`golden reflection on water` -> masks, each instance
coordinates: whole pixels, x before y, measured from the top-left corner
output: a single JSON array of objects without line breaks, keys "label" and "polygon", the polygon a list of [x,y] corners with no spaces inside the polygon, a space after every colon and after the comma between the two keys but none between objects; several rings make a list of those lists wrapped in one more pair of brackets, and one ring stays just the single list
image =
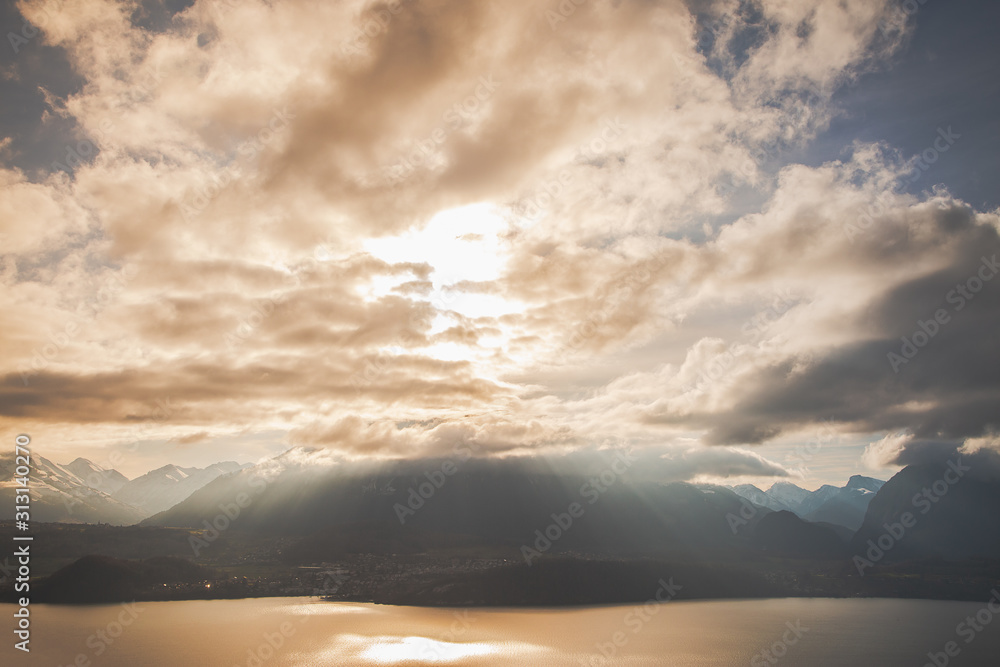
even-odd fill
[{"label": "golden reflection on water", "polygon": [[464,644],[445,642],[417,636],[407,637],[379,637],[367,639],[371,646],[358,655],[377,664],[392,664],[416,659],[431,663],[447,663],[474,656],[483,656],[495,653],[495,647],[487,643],[468,643]]},{"label": "golden reflection on water", "polygon": [[439,636],[435,638],[419,634],[401,635],[380,635],[340,634],[334,638],[328,650],[323,652],[322,659],[332,661],[350,659],[352,664],[366,665],[427,664],[480,664],[477,658],[492,658],[493,663],[511,659],[527,660],[532,657],[539,657],[547,651],[546,647],[518,641],[504,640],[496,641],[471,640],[463,641]]},{"label": "golden reflection on water", "polygon": [[[785,648],[780,667],[842,667],[846,665],[906,666],[925,663],[927,654],[955,639],[955,624],[978,611],[983,604],[911,600],[813,600],[807,599],[688,602],[567,609],[437,609],[326,602],[316,599],[280,598],[272,599],[138,603],[136,621],[124,629],[117,624],[121,605],[67,606],[33,605],[31,657],[14,655],[10,646],[0,646],[0,664],[4,667],[87,664],[97,667],[292,667],[445,665],[449,667],[490,667],[497,665],[669,667],[747,667],[787,635],[789,624],[801,624],[805,633],[798,642]],[[1000,623],[995,623],[962,648],[962,665],[995,665],[1000,648]],[[0,615],[12,613],[12,605],[0,605]],[[105,640],[94,634],[106,630]]]}]

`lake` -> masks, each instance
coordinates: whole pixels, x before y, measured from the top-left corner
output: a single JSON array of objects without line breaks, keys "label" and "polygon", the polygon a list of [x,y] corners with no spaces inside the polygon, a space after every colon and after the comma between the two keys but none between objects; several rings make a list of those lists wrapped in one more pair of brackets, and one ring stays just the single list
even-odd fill
[{"label": "lake", "polygon": [[[738,665],[918,667],[931,663],[930,652],[940,665],[1000,665],[1000,626],[984,603],[878,599],[787,599],[687,602],[564,609],[434,609],[323,602],[315,598],[266,598],[237,600],[163,602],[81,607],[32,605],[32,650],[30,658],[12,648],[11,632],[5,631],[2,665],[100,665],[130,667],[273,667],[297,665],[609,665],[734,666]],[[15,607],[1,604],[3,617],[10,619]]]}]

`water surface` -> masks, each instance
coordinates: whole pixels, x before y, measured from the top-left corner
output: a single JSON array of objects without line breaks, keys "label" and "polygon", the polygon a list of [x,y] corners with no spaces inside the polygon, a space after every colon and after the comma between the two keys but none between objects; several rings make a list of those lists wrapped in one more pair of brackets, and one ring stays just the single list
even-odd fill
[{"label": "water surface", "polygon": [[[948,641],[954,641],[959,652],[947,664],[961,666],[1000,665],[1000,620],[971,635],[971,625],[958,626],[986,606],[978,603],[875,599],[792,599],[690,602],[565,609],[435,609],[324,602],[314,598],[270,598],[262,599],[138,603],[135,607],[112,605],[81,607],[33,605],[30,663],[5,640],[3,665],[87,665],[171,667],[276,667],[296,665],[590,665],[727,667],[741,665],[921,667],[930,663],[927,652],[942,654]],[[10,619],[13,605],[0,605],[4,617]]]}]

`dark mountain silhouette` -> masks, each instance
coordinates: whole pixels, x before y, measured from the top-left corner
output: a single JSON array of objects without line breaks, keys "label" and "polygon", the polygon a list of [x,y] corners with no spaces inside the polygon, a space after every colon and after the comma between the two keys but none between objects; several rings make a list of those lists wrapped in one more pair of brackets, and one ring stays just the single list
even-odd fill
[{"label": "dark mountain silhouette", "polygon": [[184,559],[173,557],[156,557],[138,561],[126,560],[104,556],[90,555],[81,558],[62,568],[32,587],[32,600],[51,603],[86,603],[115,602],[140,598],[144,592],[153,587],[176,584],[192,584],[218,578],[213,571]]},{"label": "dark mountain silhouette", "polygon": [[761,573],[739,568],[725,569],[697,563],[649,560],[636,562],[579,560],[564,558],[552,558],[529,566],[523,563],[506,565],[483,573],[473,573],[415,582],[407,586],[387,586],[376,595],[385,603],[430,606],[498,605],[503,606],[538,606],[616,604],[654,599],[660,601],[733,597],[751,598],[787,595],[788,589],[768,581]]},{"label": "dark mountain silhouette", "polygon": [[[860,595],[973,599],[993,583],[1000,564],[1000,488],[988,465],[965,467],[954,483],[945,483],[947,466],[924,463],[907,467],[879,489],[856,536],[840,525],[805,520],[790,511],[770,511],[720,486],[649,482],[647,475],[580,464],[554,466],[535,459],[483,459],[332,463],[320,453],[297,451],[255,467],[220,476],[177,505],[132,528],[54,525],[36,545],[45,561],[62,564],[89,552],[112,557],[80,559],[38,583],[39,601],[88,602],[298,594],[327,588],[315,575],[325,571],[347,572],[347,582],[337,582],[338,599],[406,604],[582,604],[641,600],[649,573],[686,572],[685,594],[695,597],[785,595]],[[906,511],[914,522],[885,549],[887,560],[860,574],[854,556],[865,554],[869,539],[885,543],[884,524],[901,525]],[[184,560],[121,561],[116,557],[140,558],[162,553],[191,556],[207,566],[226,568],[227,578],[205,585],[214,574]],[[831,496],[871,495],[877,481],[857,476]],[[14,533],[14,526],[0,524],[0,532]],[[70,551],[58,545],[91,545]]]},{"label": "dark mountain silhouette", "polygon": [[929,463],[908,466],[887,481],[869,505],[863,524],[852,541],[852,551],[863,555],[869,548],[868,540],[878,543],[879,538],[893,529],[907,512],[912,518],[912,527],[904,527],[904,532],[898,539],[892,536],[883,539],[883,545],[892,545],[884,551],[884,558],[891,560],[926,558],[941,558],[955,560],[977,557],[1000,558],[1000,480],[990,459],[977,464],[970,458],[964,458],[961,465],[970,468],[959,477],[953,462]]},{"label": "dark mountain silhouette", "polygon": [[[287,557],[303,562],[345,553],[426,553],[460,546],[497,548],[510,559],[523,559],[528,548],[540,553],[573,552],[631,557],[662,553],[682,553],[728,558],[748,550],[785,557],[830,559],[844,556],[848,532],[840,527],[806,522],[787,511],[777,513],[751,504],[725,487],[680,483],[658,484],[605,476],[605,484],[587,475],[553,473],[521,460],[490,460],[464,461],[460,471],[445,476],[446,460],[391,462],[378,469],[335,466],[286,466],[278,470],[246,470],[215,480],[178,505],[145,521],[144,525],[200,529],[207,535],[220,528],[263,535],[305,538],[287,551]],[[575,503],[576,517],[569,514]]]},{"label": "dark mountain silhouette", "polygon": [[753,544],[764,552],[770,555],[798,558],[834,559],[845,556],[847,544],[832,527],[806,522],[790,511],[780,511],[769,514],[761,519],[755,528],[753,535]]},{"label": "dark mountain silhouette", "polygon": [[[316,536],[334,548],[352,549],[346,541],[353,537],[389,549],[403,549],[420,535],[452,535],[475,541],[505,545],[518,556],[521,545],[545,544],[544,533],[559,534],[552,542],[552,551],[570,550],[632,555],[671,550],[718,552],[745,544],[753,525],[769,510],[757,507],[735,531],[730,518],[746,512],[746,501],[723,487],[698,487],[684,483],[637,483],[605,473],[605,480],[582,474],[558,474],[539,468],[535,463],[515,460],[468,460],[455,475],[441,473],[445,460],[387,463],[379,469],[352,469],[339,466],[289,466],[277,472],[249,469],[215,480],[173,508],[147,519],[142,525],[205,529],[213,523],[263,535]],[[578,517],[569,516],[574,503]],[[561,522],[565,527],[548,528]]]}]

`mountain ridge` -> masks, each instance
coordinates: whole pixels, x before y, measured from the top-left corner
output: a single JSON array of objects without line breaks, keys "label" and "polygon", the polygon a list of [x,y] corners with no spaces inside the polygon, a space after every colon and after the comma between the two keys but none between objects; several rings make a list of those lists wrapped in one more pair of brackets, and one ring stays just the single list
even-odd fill
[{"label": "mountain ridge", "polygon": [[843,488],[826,484],[811,492],[787,481],[776,482],[765,492],[751,485],[739,485],[732,488],[734,492],[755,504],[777,511],[789,511],[808,521],[835,524],[853,532],[859,529],[863,521],[868,504],[885,482],[857,474],[851,476]]}]

